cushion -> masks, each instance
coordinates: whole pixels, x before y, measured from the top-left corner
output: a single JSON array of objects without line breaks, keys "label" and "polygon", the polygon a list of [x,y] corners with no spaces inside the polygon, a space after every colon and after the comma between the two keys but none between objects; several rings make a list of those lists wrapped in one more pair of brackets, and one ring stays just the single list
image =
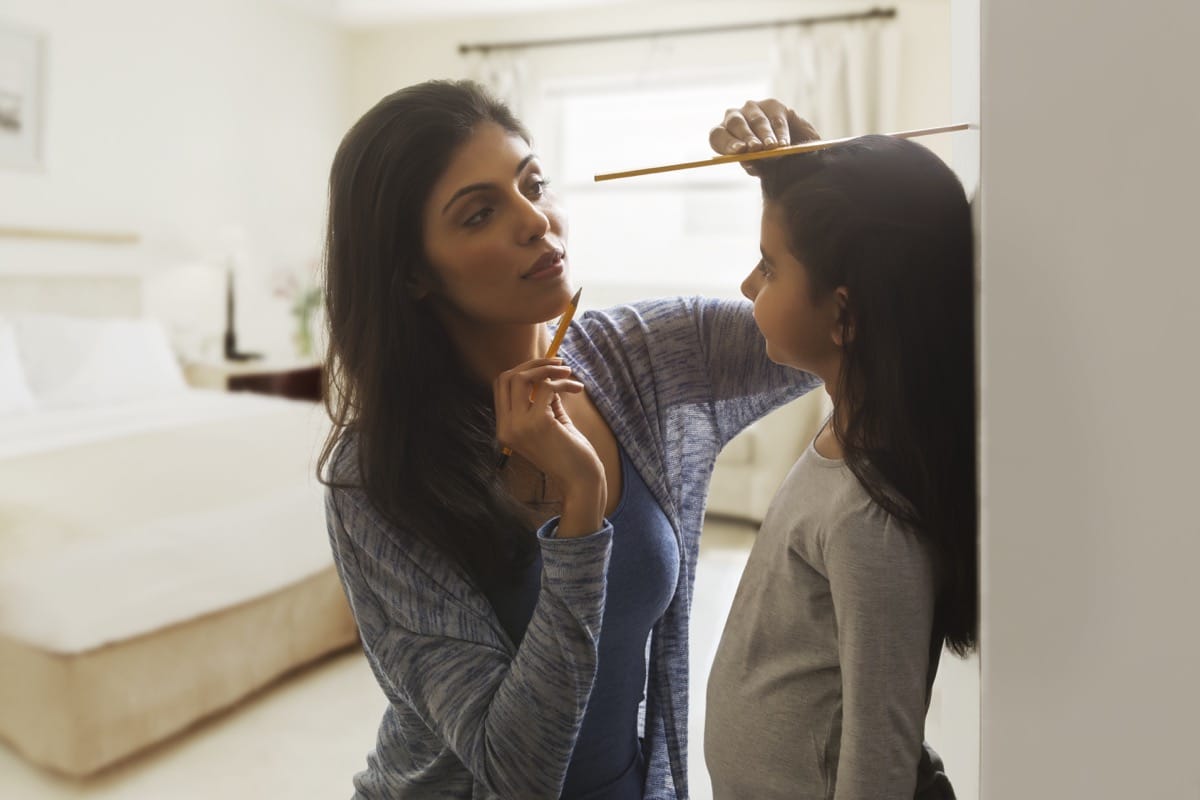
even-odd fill
[{"label": "cushion", "polygon": [[52,315],[31,314],[15,316],[13,320],[18,351],[33,396],[39,407],[48,409],[106,404],[144,397],[150,394],[184,391],[187,385],[161,324],[154,320],[129,318],[97,319]]},{"label": "cushion", "polygon": [[9,414],[30,411],[35,408],[35,402],[26,377],[19,355],[12,325],[8,321],[0,319],[0,414]]}]

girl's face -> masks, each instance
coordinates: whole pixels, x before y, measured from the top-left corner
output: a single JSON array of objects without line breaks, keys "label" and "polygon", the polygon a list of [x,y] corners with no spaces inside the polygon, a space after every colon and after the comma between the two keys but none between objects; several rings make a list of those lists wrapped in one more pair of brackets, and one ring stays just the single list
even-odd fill
[{"label": "girl's face", "polygon": [[766,341],[767,356],[777,363],[812,372],[828,380],[840,360],[842,338],[840,318],[846,293],[841,289],[814,296],[806,267],[791,254],[788,245],[788,235],[782,211],[770,203],[764,203],[760,242],[762,259],[741,285],[742,294],[754,303],[754,318]]},{"label": "girl's face", "polygon": [[562,314],[571,296],[568,278],[565,213],[547,188],[538,161],[523,138],[490,121],[480,125],[461,147],[434,186],[424,211],[423,226],[426,255],[436,277],[432,285],[418,285],[418,291],[432,300],[441,314],[472,325],[541,323]]}]

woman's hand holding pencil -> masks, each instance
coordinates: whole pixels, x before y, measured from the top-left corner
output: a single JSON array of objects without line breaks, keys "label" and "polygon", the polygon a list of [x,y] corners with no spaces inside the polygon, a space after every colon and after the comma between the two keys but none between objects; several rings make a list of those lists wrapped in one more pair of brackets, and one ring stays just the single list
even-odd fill
[{"label": "woman's hand holding pencil", "polygon": [[[547,350],[544,358],[549,359],[555,358],[562,341],[577,309],[582,290],[581,287],[570,300],[567,309],[561,318],[551,343]],[[511,447],[504,446],[498,464],[498,468],[503,469],[512,453]],[[530,403],[534,403],[534,394],[536,387],[530,392]]]},{"label": "woman's hand holding pencil", "polygon": [[559,395],[582,393],[584,385],[571,377],[571,370],[556,354],[579,298],[577,293],[568,312],[563,318],[545,358],[525,362],[499,375],[493,387],[498,440],[503,443],[506,456],[516,451],[563,489],[563,507],[557,535],[564,538],[588,534],[600,528],[607,499],[607,489],[603,464],[589,440],[576,428],[567,413]]}]

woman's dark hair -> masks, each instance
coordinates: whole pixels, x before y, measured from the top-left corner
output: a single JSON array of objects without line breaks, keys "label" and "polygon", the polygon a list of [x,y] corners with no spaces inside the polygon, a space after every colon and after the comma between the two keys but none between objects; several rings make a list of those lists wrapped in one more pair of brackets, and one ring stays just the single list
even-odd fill
[{"label": "woman's dark hair", "polygon": [[[366,112],[344,137],[333,160],[329,188],[329,212],[325,256],[325,305],[328,329],[326,405],[334,425],[318,461],[318,476],[329,486],[363,489],[370,503],[393,524],[425,538],[460,562],[482,586],[492,584],[532,558],[536,544],[527,513],[499,479],[491,389],[473,380],[428,303],[418,298],[416,282],[438,283],[426,259],[422,224],[424,209],[434,185],[455,154],[480,124],[492,122],[529,141],[528,133],[507,107],[474,82],[431,81],[396,91]],[[356,476],[335,457],[340,440],[351,435],[357,448]]]},{"label": "woman's dark hair", "polygon": [[959,180],[937,156],[916,143],[884,136],[867,136],[821,151],[759,162],[764,201],[784,213],[792,252],[805,267],[816,299],[841,286],[847,287],[842,373],[837,387],[834,432],[840,432],[848,466],[875,502],[933,543],[940,579],[934,626],[954,652],[963,656],[975,648],[978,626],[976,406],[973,235],[969,205]]}]

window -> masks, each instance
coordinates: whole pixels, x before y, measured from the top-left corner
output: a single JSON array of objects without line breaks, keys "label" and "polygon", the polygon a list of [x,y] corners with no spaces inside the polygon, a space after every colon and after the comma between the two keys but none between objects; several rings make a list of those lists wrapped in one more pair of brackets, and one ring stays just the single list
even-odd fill
[{"label": "window", "polygon": [[653,87],[624,80],[548,87],[544,99],[545,129],[558,132],[546,142],[554,149],[543,153],[551,179],[568,209],[570,224],[568,245],[575,284],[587,287],[585,303],[591,307],[655,296],[698,293],[737,297],[740,281],[757,260],[761,200],[758,185],[737,165],[723,165],[595,184],[594,174],[711,157],[707,132],[719,122],[726,108],[767,96],[767,82],[759,69],[756,75],[696,76],[689,80],[655,81]]}]

